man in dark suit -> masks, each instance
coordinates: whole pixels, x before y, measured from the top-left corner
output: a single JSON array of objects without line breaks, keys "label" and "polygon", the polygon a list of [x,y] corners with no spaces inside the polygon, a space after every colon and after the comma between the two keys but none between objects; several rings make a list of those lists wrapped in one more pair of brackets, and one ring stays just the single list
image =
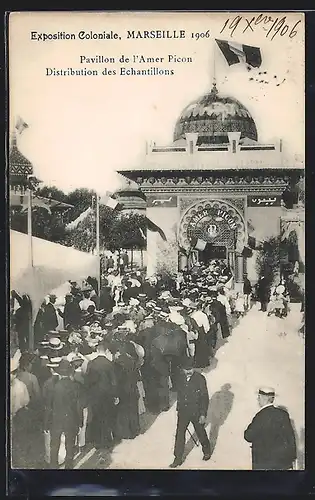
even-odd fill
[{"label": "man in dark suit", "polygon": [[43,317],[43,321],[45,332],[45,333],[56,330],[56,329],[58,325],[58,319],[56,309],[55,310],[56,295],[52,294],[49,297],[49,301],[47,305],[46,304]]},{"label": "man in dark suit", "polygon": [[244,432],[244,439],[251,443],[252,451],[252,466],[253,470],[288,470],[293,468],[293,463],[296,459],[296,443],[293,429],[288,412],[282,408],[274,406],[275,391],[271,388],[260,388],[258,394],[258,401],[260,409]]},{"label": "man in dark suit", "polygon": [[66,451],[65,468],[73,468],[76,436],[83,424],[83,417],[82,396],[80,388],[80,384],[72,379],[73,370],[69,361],[63,359],[55,370],[59,376],[52,379],[47,382],[44,387],[45,411],[44,429],[46,432],[50,431],[51,443],[50,442],[51,454],[51,468],[58,469],[58,454],[62,432],[65,436],[65,445]]},{"label": "man in dark suit", "polygon": [[87,427],[87,440],[93,444],[95,448],[99,450],[112,448],[114,441],[115,416],[116,412],[115,407],[119,402],[118,395],[118,391],[113,362],[109,360],[110,355],[109,348],[109,344],[104,338],[97,346],[97,351],[94,358],[88,362],[85,378],[85,386],[87,391],[89,402],[89,411],[91,418]]},{"label": "man in dark suit", "polygon": [[183,372],[178,382],[177,391],[177,412],[178,416],[174,452],[175,459],[170,466],[172,468],[178,467],[183,463],[183,459],[185,444],[185,434],[189,424],[192,423],[203,450],[203,460],[210,460],[210,443],[205,428],[205,424],[209,401],[209,396],[205,377],[201,374],[194,371],[192,358],[187,358],[182,365]]},{"label": "man in dark suit", "polygon": [[257,290],[257,297],[261,304],[261,311],[266,312],[269,299],[269,293],[270,295],[268,283],[266,278],[263,274],[259,279],[256,286]]}]

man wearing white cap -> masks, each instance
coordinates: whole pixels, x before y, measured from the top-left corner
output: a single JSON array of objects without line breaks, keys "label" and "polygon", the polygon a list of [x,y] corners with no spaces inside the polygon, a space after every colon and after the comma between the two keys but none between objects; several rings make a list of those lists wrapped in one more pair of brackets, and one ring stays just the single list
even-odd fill
[{"label": "man wearing white cap", "polygon": [[260,409],[254,417],[252,421],[244,432],[244,439],[251,444],[252,452],[252,470],[289,470],[293,468],[293,463],[296,459],[296,445],[295,436],[289,414],[284,408],[274,406],[275,392],[273,388],[267,387],[261,387],[258,392],[258,402]]}]

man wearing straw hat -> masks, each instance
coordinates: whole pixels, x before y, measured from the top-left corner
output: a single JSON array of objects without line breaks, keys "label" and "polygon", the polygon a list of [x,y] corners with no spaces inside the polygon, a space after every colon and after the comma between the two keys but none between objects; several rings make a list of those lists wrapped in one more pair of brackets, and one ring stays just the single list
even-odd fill
[{"label": "man wearing straw hat", "polygon": [[244,439],[251,444],[252,452],[252,466],[253,470],[289,470],[293,468],[293,464],[296,459],[296,442],[293,427],[288,412],[283,408],[274,406],[275,390],[269,387],[261,387],[258,392],[258,403],[260,408],[247,428],[244,433]]}]

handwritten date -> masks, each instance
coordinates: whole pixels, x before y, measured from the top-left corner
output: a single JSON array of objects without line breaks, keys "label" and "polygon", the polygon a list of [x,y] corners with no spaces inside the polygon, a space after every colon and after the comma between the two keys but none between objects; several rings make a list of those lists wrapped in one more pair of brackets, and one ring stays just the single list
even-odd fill
[{"label": "handwritten date", "polygon": [[228,18],[225,22],[220,32],[222,34],[225,30],[230,32],[231,38],[237,29],[243,29],[242,34],[249,30],[254,33],[255,27],[260,25],[265,32],[266,30],[266,38],[270,38],[272,41],[278,34],[281,36],[288,35],[292,39],[298,34],[297,27],[302,20],[297,21],[293,26],[289,26],[286,16],[281,18],[260,14],[249,19],[242,16],[236,16],[232,19]]}]

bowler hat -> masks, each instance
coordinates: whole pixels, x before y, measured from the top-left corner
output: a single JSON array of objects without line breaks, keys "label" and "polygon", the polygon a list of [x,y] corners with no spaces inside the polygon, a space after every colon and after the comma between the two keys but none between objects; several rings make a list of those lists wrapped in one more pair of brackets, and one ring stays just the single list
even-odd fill
[{"label": "bowler hat", "polygon": [[55,368],[55,371],[59,374],[65,376],[71,375],[73,372],[73,368],[70,362],[66,359],[62,359],[59,364],[58,367]]},{"label": "bowler hat", "polygon": [[194,368],[194,359],[190,357],[185,358],[181,364],[182,369],[190,370],[190,369]]}]

